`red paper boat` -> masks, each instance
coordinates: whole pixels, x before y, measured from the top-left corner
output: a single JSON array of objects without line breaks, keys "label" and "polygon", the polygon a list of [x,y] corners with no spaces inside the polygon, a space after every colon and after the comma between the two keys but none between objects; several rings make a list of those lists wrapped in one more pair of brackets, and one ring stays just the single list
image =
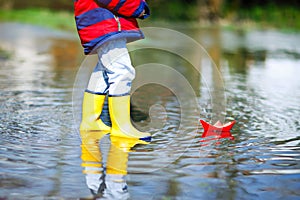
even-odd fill
[{"label": "red paper boat", "polygon": [[232,136],[230,132],[226,132],[222,131],[223,132],[215,131],[205,131],[202,135],[201,137],[203,138],[207,138],[209,137],[210,139],[201,140],[202,142],[206,142],[212,140],[220,139],[225,138],[229,138],[230,140],[234,140],[234,136]]},{"label": "red paper boat", "polygon": [[204,129],[204,132],[230,132],[230,131],[234,125],[236,121],[229,122],[225,124],[223,124],[219,121],[218,121],[213,125],[212,125],[208,123],[203,120],[200,120],[201,123]]}]

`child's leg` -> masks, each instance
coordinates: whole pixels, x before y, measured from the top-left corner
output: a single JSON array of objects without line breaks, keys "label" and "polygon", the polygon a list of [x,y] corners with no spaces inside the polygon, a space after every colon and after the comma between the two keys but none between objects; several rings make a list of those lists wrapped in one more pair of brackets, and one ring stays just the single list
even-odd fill
[{"label": "child's leg", "polygon": [[105,69],[102,64],[100,60],[99,60],[90,77],[90,78],[86,91],[90,93],[106,95],[108,91],[109,86],[108,83],[108,77],[107,77]]},{"label": "child's leg", "polygon": [[109,91],[108,89],[109,96],[122,96],[130,94],[131,85],[132,81],[135,77],[135,70],[132,65],[131,61],[126,45],[126,39],[119,39],[107,43],[100,48],[99,47],[98,53],[99,59],[105,67],[105,74],[106,80],[109,85]]},{"label": "child's leg", "polygon": [[106,126],[102,121],[100,118],[105,100],[106,94],[108,91],[108,78],[105,71],[105,68],[102,66],[101,61],[98,61],[97,65],[92,73],[89,81],[88,86],[84,94],[84,97],[82,107],[82,121],[80,125],[80,130],[90,131],[95,130],[105,131],[108,132],[110,131],[110,127]]},{"label": "child's leg", "polygon": [[107,43],[103,48],[99,49],[98,53],[102,55],[100,59],[103,65],[106,69],[106,73],[108,78],[109,87],[108,91],[109,97],[108,101],[109,105],[109,110],[112,126],[111,135],[121,137],[132,138],[136,138],[147,141],[151,140],[151,135],[148,133],[141,132],[134,128],[131,123],[130,114],[130,94],[131,84],[135,76],[135,70],[132,65],[128,51],[126,45],[126,39],[120,39]]}]

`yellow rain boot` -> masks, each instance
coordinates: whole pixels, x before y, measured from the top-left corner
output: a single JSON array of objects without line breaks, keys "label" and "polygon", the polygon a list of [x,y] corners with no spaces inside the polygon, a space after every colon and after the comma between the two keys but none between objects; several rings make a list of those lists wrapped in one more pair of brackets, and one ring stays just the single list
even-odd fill
[{"label": "yellow rain boot", "polygon": [[139,139],[148,142],[152,141],[151,140],[151,133],[141,132],[134,127],[131,123],[130,116],[130,97],[128,94],[127,96],[123,96],[111,97],[108,98],[109,110],[112,126],[111,135],[116,137],[131,138]]},{"label": "yellow rain boot", "polygon": [[82,107],[82,120],[80,126],[80,130],[83,131],[103,131],[110,132],[111,128],[103,123],[100,117],[104,103],[106,95],[99,95],[86,92],[85,91],[84,95]]}]

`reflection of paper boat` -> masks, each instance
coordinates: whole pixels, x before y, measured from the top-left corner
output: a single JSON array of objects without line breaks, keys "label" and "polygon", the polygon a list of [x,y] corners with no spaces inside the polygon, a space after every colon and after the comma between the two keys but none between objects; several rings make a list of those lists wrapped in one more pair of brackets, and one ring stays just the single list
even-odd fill
[{"label": "reflection of paper boat", "polygon": [[204,129],[204,132],[230,132],[230,131],[234,125],[236,121],[229,122],[225,124],[223,124],[219,121],[218,121],[213,125],[212,125],[208,123],[203,120],[200,120],[200,122],[202,125]]}]

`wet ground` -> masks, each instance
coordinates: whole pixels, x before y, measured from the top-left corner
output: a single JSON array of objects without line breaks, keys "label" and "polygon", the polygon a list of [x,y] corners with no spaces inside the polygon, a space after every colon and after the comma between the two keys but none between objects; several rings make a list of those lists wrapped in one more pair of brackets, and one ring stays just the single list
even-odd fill
[{"label": "wet ground", "polygon": [[[232,31],[215,28],[205,29],[183,29],[176,29],[187,35],[188,39],[177,33],[159,29],[145,29],[147,40],[129,45],[132,58],[137,70],[137,79],[133,86],[133,102],[132,117],[136,126],[153,134],[153,140],[150,144],[137,146],[129,153],[127,183],[131,199],[300,199],[300,105],[300,45],[299,34],[278,32],[273,30],[257,31]],[[73,198],[90,197],[91,194],[86,184],[86,177],[83,173],[81,140],[77,129],[80,118],[80,102],[87,78],[95,63],[93,59],[85,61],[76,35],[23,24],[3,23],[0,26],[0,130],[1,134],[0,149],[0,196],[15,199],[51,197]],[[237,122],[231,133],[234,139],[208,140],[201,138],[203,131],[199,123],[199,119],[215,122],[218,118],[226,122],[235,119]],[[192,38],[200,43],[204,49],[193,48],[188,38]],[[109,123],[106,115],[103,119]]]}]

